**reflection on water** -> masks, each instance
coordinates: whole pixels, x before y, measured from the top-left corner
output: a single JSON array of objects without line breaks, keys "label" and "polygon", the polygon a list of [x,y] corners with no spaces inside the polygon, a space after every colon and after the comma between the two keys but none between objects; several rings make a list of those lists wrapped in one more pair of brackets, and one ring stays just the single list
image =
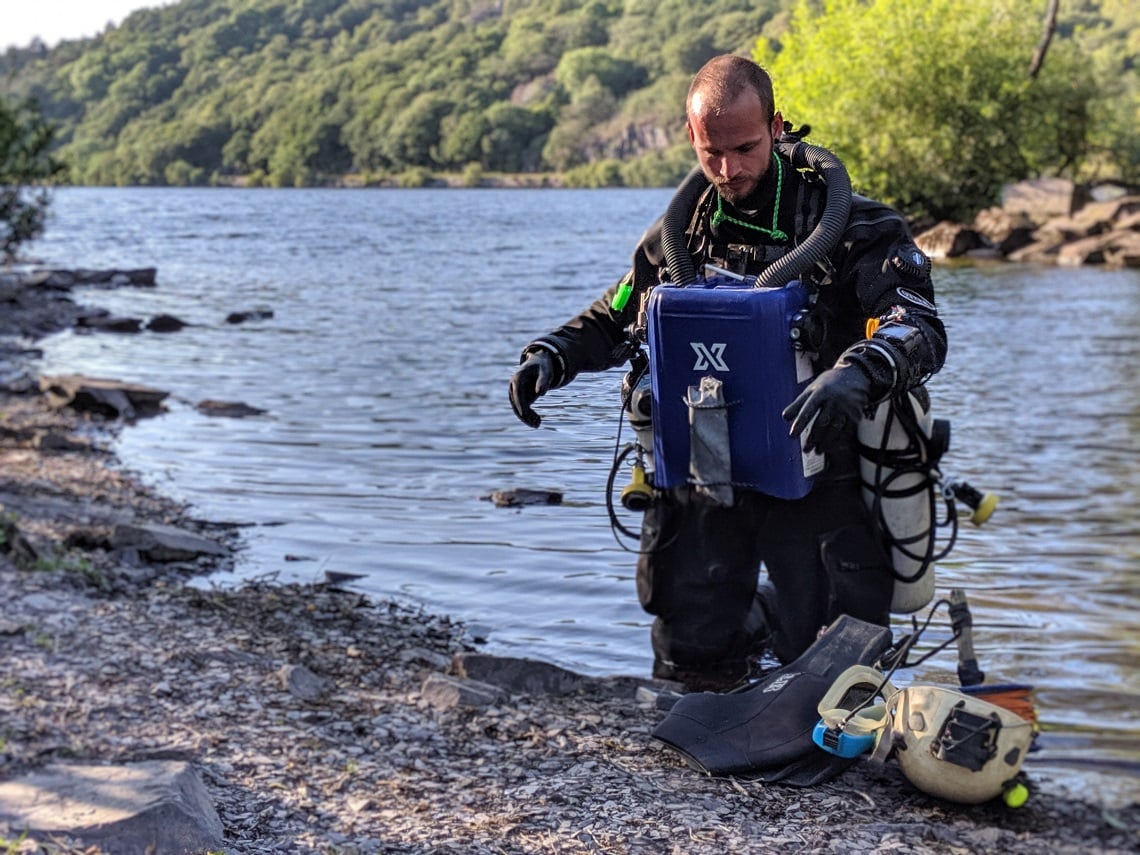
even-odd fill
[{"label": "reflection on water", "polygon": [[[668,191],[293,191],[68,189],[58,193],[47,238],[34,249],[59,266],[158,266],[160,286],[150,291],[86,292],[81,298],[136,317],[168,312],[195,324],[173,336],[61,335],[48,343],[45,372],[84,371],[171,389],[171,412],[124,432],[119,451],[127,462],[213,518],[254,523],[240,574],[318,580],[325,569],[367,574],[362,586],[378,594],[403,594],[488,628],[493,647],[591,672],[648,671],[647,620],[634,603],[631,555],[619,548],[607,525],[603,492],[618,425],[619,372],[586,377],[543,400],[544,428],[533,433],[513,420],[504,387],[521,344],[580,309],[623,271],[639,233],[667,203]],[[1140,273],[999,266],[936,271],[940,302],[952,338],[949,364],[930,384],[937,415],[954,423],[944,473],[1001,495],[998,511],[984,528],[965,523],[937,578],[940,596],[959,586],[970,594],[979,658],[991,681],[1031,682],[1040,702],[1048,774],[1079,758],[1140,762],[1138,647],[1140,419]],[[562,490],[564,505],[502,511],[481,498],[494,489],[517,486]],[[270,411],[266,418],[206,419],[191,406],[203,398],[242,401]],[[956,680],[954,655],[947,651],[914,671],[912,679]],[[272,319],[236,326],[223,323],[229,312],[272,308]],[[948,638],[946,622],[935,621],[930,642]],[[1114,786],[1135,786],[1134,773],[1114,778]]]}]

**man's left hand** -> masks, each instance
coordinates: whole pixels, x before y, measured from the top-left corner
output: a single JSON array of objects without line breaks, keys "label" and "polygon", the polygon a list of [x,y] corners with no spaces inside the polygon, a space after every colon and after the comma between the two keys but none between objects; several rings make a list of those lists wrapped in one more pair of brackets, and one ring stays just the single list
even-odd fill
[{"label": "man's left hand", "polygon": [[811,426],[804,445],[805,450],[825,452],[832,449],[861,420],[870,401],[871,379],[858,365],[841,363],[816,377],[783,412],[783,417],[791,422],[790,435],[796,438]]}]

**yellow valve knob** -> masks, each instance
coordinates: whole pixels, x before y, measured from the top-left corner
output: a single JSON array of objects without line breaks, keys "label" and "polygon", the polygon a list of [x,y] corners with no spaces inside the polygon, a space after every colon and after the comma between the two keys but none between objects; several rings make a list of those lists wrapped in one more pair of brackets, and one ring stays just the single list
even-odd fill
[{"label": "yellow valve knob", "polygon": [[621,503],[627,510],[636,511],[645,511],[652,502],[652,488],[647,484],[644,467],[639,464],[633,467],[631,481],[621,492]]},{"label": "yellow valve knob", "polygon": [[964,481],[956,481],[949,485],[949,493],[955,500],[960,501],[972,510],[970,521],[979,526],[986,522],[993,513],[998,503],[998,495],[988,492],[984,494]]},{"label": "yellow valve knob", "polygon": [[994,512],[998,503],[999,499],[997,495],[993,493],[985,493],[978,505],[974,510],[970,518],[972,523],[979,526],[986,522]]},{"label": "yellow valve knob", "polygon": [[1027,802],[1029,795],[1028,787],[1020,783],[1016,783],[1003,792],[1002,797],[1005,804],[1009,807],[1013,809],[1019,808]]}]

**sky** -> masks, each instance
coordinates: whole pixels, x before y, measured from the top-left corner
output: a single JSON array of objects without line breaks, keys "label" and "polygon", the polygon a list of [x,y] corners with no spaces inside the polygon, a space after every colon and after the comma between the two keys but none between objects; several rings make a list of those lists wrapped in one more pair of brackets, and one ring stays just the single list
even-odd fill
[{"label": "sky", "polygon": [[103,31],[109,22],[120,23],[129,13],[138,9],[168,5],[173,0],[5,0],[0,17],[0,52],[10,47],[25,47],[38,35],[50,48],[62,40],[93,36]]}]

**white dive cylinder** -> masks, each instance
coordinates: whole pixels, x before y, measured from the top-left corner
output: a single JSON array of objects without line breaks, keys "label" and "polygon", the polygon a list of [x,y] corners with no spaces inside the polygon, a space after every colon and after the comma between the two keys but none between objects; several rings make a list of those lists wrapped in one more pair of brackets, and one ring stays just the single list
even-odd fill
[{"label": "white dive cylinder", "polygon": [[888,551],[895,580],[890,610],[894,613],[910,613],[922,608],[932,600],[935,589],[934,551],[935,529],[935,508],[938,474],[935,468],[944,446],[944,438],[931,442],[936,426],[928,410],[911,391],[880,403],[874,413],[860,422],[857,435],[860,447],[860,468],[863,497]]}]

